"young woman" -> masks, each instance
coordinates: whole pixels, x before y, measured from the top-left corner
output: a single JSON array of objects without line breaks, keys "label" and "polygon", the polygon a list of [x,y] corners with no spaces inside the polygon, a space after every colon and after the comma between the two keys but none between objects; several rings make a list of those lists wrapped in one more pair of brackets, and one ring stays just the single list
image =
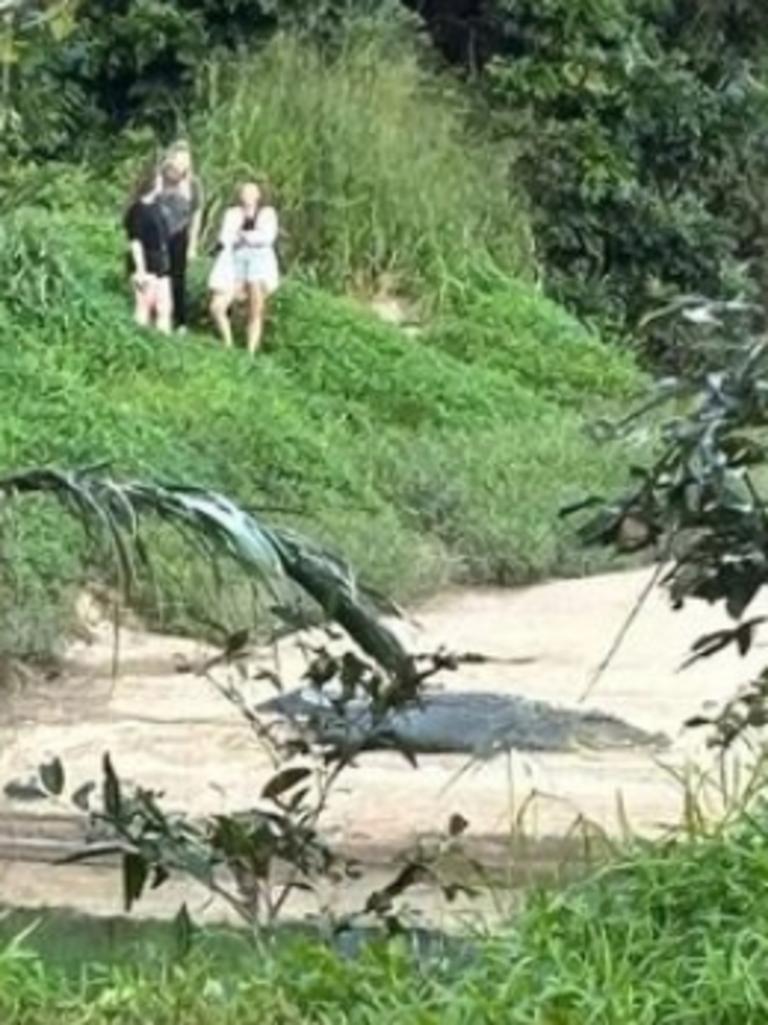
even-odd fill
[{"label": "young woman", "polygon": [[247,349],[252,355],[260,348],[267,299],[279,286],[279,271],[275,248],[279,230],[276,210],[270,205],[263,203],[260,187],[252,181],[241,186],[238,196],[239,202],[225,211],[219,238],[220,249],[209,278],[211,295],[210,312],[225,345],[230,348],[233,343],[229,314],[232,304],[237,300],[245,300],[247,304]]},{"label": "young woman", "polygon": [[203,212],[203,190],[199,179],[194,175],[191,151],[187,142],[177,142],[167,152],[161,164],[162,186],[159,201],[167,222],[170,238],[171,275],[174,310],[174,324],[178,331],[185,331],[187,326],[187,294],[186,281],[188,261],[196,259]]},{"label": "young woman", "polygon": [[135,303],[134,320],[142,327],[154,326],[163,333],[170,334],[172,327],[172,295],[170,273],[170,238],[165,218],[159,206],[160,181],[155,167],[150,171],[145,173],[138,183],[132,200],[125,215],[124,225],[129,241],[129,263]]}]

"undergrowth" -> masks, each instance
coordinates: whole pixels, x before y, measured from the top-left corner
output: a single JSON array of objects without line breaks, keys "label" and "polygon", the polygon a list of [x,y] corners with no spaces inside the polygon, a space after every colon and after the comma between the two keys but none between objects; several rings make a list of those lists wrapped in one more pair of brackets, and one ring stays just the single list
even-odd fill
[{"label": "undergrowth", "polygon": [[17,1025],[104,1025],[108,1022],[201,1025],[277,1025],[343,1023],[373,1025],[498,1025],[674,1025],[762,1025],[768,1013],[768,987],[765,969],[768,952],[768,846],[761,813],[709,835],[637,846],[634,852],[620,855],[590,878],[561,891],[542,890],[528,897],[517,921],[491,936],[481,936],[420,959],[406,940],[366,946],[358,957],[343,957],[308,939],[277,940],[270,956],[249,952],[245,942],[204,940],[188,957],[179,959],[166,937],[163,949],[132,937],[131,946],[113,950],[114,965],[103,964],[105,927],[98,927],[75,963],[44,921],[40,933],[6,947],[0,958],[0,1017]]}]

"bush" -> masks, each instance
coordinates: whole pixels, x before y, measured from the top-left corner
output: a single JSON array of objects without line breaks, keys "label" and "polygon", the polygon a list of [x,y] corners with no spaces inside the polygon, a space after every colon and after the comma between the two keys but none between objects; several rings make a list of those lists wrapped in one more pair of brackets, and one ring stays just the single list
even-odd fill
[{"label": "bush", "polygon": [[[493,25],[495,54],[486,79],[502,131],[512,133],[521,151],[515,174],[530,194],[533,228],[551,294],[604,331],[622,335],[633,332],[646,313],[681,294],[698,293],[716,299],[755,289],[755,264],[763,258],[765,229],[763,182],[768,161],[764,130],[768,101],[763,81],[765,13],[753,4],[734,16],[732,4],[712,3],[705,18],[693,13],[694,5],[678,0],[579,2],[575,0],[520,0],[501,6]],[[648,336],[648,354],[664,365],[669,355],[663,331]]]},{"label": "bush", "polygon": [[565,310],[521,280],[495,277],[489,281],[454,290],[444,312],[425,332],[424,340],[478,369],[497,369],[518,379],[522,386],[541,398],[585,409],[604,401],[634,394],[638,383],[637,369],[630,356],[615,350],[607,360],[605,344],[575,321]]}]

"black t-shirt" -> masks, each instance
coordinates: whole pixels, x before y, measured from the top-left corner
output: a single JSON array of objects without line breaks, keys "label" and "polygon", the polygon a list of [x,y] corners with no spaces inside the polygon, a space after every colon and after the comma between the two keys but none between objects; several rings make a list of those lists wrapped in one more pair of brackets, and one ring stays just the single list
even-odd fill
[{"label": "black t-shirt", "polygon": [[169,233],[167,224],[157,203],[147,203],[140,200],[134,203],[129,209],[125,219],[125,229],[131,242],[138,241],[143,248],[146,272],[158,276],[167,276],[170,270],[169,245]]}]

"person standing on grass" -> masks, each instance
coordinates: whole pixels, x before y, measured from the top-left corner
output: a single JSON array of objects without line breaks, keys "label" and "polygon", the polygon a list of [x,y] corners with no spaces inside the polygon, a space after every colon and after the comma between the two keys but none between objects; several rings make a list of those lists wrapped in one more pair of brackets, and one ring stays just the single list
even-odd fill
[{"label": "person standing on grass", "polygon": [[134,320],[141,327],[154,326],[164,334],[170,334],[172,329],[172,303],[170,245],[170,237],[165,217],[158,203],[161,182],[155,166],[151,170],[144,173],[138,183],[124,219],[124,225],[129,241],[129,263],[135,303]]},{"label": "person standing on grass", "polygon": [[238,193],[238,203],[225,211],[219,236],[219,251],[209,278],[209,288],[211,293],[210,312],[225,346],[230,348],[233,343],[229,313],[234,301],[243,300],[247,303],[247,351],[254,355],[261,345],[267,298],[275,292],[279,284],[279,270],[275,247],[279,231],[278,218],[273,206],[263,201],[261,188],[256,182],[248,182],[241,186]]},{"label": "person standing on grass", "polygon": [[170,238],[171,276],[175,327],[181,334],[187,330],[187,264],[197,257],[203,210],[203,190],[200,181],[194,174],[191,151],[188,144],[180,141],[171,146],[161,164],[162,186],[159,201],[167,222]]}]

